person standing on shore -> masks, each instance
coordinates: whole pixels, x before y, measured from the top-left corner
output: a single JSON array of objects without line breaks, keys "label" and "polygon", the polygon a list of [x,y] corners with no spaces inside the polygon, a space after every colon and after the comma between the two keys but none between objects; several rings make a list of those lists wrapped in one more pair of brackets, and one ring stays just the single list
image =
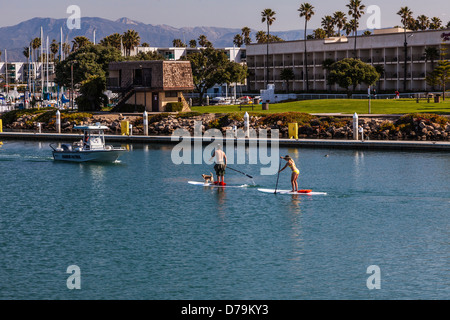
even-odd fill
[{"label": "person standing on shore", "polygon": [[297,181],[299,174],[299,170],[296,166],[294,160],[288,155],[284,156],[286,157],[279,157],[284,160],[287,161],[286,165],[278,172],[282,172],[285,168],[289,166],[290,167],[292,171],[291,178],[292,191],[290,192],[298,192],[298,185]]},{"label": "person standing on shore", "polygon": [[215,163],[214,168],[218,179],[217,184],[222,185],[222,186],[226,185],[224,181],[225,170],[227,165],[227,158],[225,152],[221,150],[221,146],[222,145],[218,144],[210,160],[214,159],[215,157]]}]

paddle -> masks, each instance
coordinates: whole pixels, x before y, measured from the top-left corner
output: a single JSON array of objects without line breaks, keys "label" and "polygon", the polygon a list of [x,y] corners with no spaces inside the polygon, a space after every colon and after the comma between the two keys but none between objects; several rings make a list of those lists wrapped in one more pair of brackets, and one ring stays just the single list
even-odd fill
[{"label": "paddle", "polygon": [[232,168],[228,166],[226,168],[230,169],[231,170],[235,171],[244,175],[245,175],[250,178],[253,179],[253,177],[245,173]]},{"label": "paddle", "polygon": [[275,194],[277,193],[277,189],[279,178],[280,171],[281,167],[281,161],[279,161],[279,168],[277,178],[276,187],[274,193]]}]

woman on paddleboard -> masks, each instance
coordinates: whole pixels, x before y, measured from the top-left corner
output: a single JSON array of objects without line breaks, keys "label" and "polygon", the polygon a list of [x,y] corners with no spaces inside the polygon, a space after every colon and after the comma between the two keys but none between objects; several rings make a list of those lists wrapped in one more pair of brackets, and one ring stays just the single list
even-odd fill
[{"label": "woman on paddleboard", "polygon": [[292,172],[291,176],[292,192],[298,192],[298,185],[297,181],[299,174],[299,170],[296,166],[295,163],[292,158],[288,155],[284,156],[286,157],[279,157],[284,160],[288,162],[286,164],[279,172],[283,171],[285,168],[289,166],[291,168]]}]

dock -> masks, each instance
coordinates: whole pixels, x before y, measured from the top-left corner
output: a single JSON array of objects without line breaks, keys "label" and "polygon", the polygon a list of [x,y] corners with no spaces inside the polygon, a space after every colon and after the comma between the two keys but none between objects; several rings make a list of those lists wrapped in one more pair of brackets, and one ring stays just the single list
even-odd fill
[{"label": "dock", "polygon": [[[277,139],[247,138],[243,139],[229,138],[223,138],[223,144],[240,142],[249,145],[257,145],[263,143],[270,145],[278,141],[279,146],[284,147],[319,148],[347,149],[366,150],[382,150],[405,151],[439,151],[450,152],[450,142],[446,141],[417,141],[395,140],[349,140],[327,139]],[[175,137],[171,136],[117,135],[105,135],[105,138],[108,143],[127,143],[150,144],[177,144],[184,139],[189,139],[193,142],[200,142],[203,144],[208,144],[212,142],[211,138],[205,137]],[[50,133],[16,132],[0,132],[0,140],[48,141],[57,142],[68,142],[82,139],[82,134],[64,133],[66,134]]]}]

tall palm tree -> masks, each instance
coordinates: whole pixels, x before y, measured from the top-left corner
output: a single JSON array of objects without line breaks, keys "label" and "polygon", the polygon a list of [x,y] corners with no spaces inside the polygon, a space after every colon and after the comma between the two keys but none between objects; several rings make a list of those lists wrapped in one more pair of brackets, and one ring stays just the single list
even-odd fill
[{"label": "tall palm tree", "polygon": [[173,46],[176,47],[187,47],[187,45],[180,39],[174,39],[172,42]]},{"label": "tall palm tree", "polygon": [[267,40],[267,36],[266,32],[265,32],[261,30],[257,32],[255,37],[258,44],[259,43],[265,43],[269,40]]},{"label": "tall palm tree", "polygon": [[245,45],[249,45],[251,43],[250,32],[251,34],[251,29],[248,27],[243,27],[241,30],[243,38],[243,41]]},{"label": "tall palm tree", "polygon": [[131,52],[134,48],[140,44],[140,40],[141,40],[138,32],[134,30],[130,29],[124,33],[122,37],[123,41],[123,45],[127,53],[127,56],[130,56]]},{"label": "tall palm tree", "polygon": [[265,82],[266,88],[267,88],[269,77],[269,65],[268,67],[269,59],[269,51],[270,31],[270,27],[276,19],[275,14],[276,16],[276,12],[269,8],[265,9],[261,12],[262,19],[262,23],[266,22],[267,26],[267,40],[266,45],[267,49],[266,54],[266,84]]},{"label": "tall palm tree", "polygon": [[[313,30],[312,39],[324,39],[328,36],[327,35],[325,30],[321,28],[318,28]],[[310,36],[309,34],[308,37]]]},{"label": "tall palm tree", "polygon": [[340,38],[341,34],[341,31],[344,27],[347,21],[347,19],[344,12],[340,11],[336,11],[333,15],[333,18],[335,26],[338,28],[338,35]]},{"label": "tall palm tree", "polygon": [[437,17],[433,17],[431,20],[430,27],[430,29],[435,30],[437,30],[441,28],[442,24],[442,23],[441,19]]},{"label": "tall palm tree", "polygon": [[[27,61],[30,57],[30,47],[24,47],[23,50],[22,54],[23,52],[23,54],[27,59]],[[1,53],[0,51],[0,55],[1,57]]]},{"label": "tall palm tree", "polygon": [[420,30],[424,30],[428,29],[430,25],[430,21],[428,17],[427,16],[422,14],[423,15],[418,16],[417,19],[417,25]]},{"label": "tall palm tree", "polygon": [[354,28],[353,30],[355,39],[354,40],[354,57],[357,58],[356,51],[357,33],[357,29],[359,25],[359,20],[364,13],[365,5],[361,4],[361,0],[350,0],[350,3],[346,5],[348,8],[348,15],[352,17],[354,22],[353,26]]},{"label": "tall palm tree", "polygon": [[335,26],[333,17],[329,15],[326,16],[321,19],[321,25],[325,31],[327,35],[327,37],[332,37],[334,34],[334,28]]},{"label": "tall palm tree", "polygon": [[402,90],[406,91],[407,87],[407,40],[406,31],[410,22],[412,18],[413,13],[409,7],[405,6],[406,7],[401,7],[401,9],[396,13],[401,17],[401,21],[403,25],[404,31],[404,89]]},{"label": "tall palm tree", "polygon": [[314,7],[309,3],[304,3],[302,4],[301,4],[298,10],[300,18],[304,17],[305,19],[304,40],[304,65],[305,71],[306,87],[306,91],[309,91],[309,81],[308,74],[307,53],[307,24],[308,22],[315,13],[314,11]]},{"label": "tall palm tree", "polygon": [[32,57],[34,61],[37,61],[38,56],[38,50],[36,49],[40,48],[41,44],[41,40],[38,36],[31,41],[31,42],[30,46],[32,47],[35,57]]},{"label": "tall palm tree", "polygon": [[118,33],[114,33],[102,39],[99,44],[106,47],[113,47],[119,50],[120,50],[121,46],[121,43],[122,35]]},{"label": "tall palm tree", "polygon": [[51,44],[50,45],[50,50],[52,54],[52,59],[54,62],[56,58],[56,54],[57,54],[59,50],[59,45],[60,47],[59,43],[57,43],[55,39],[53,39]]}]

